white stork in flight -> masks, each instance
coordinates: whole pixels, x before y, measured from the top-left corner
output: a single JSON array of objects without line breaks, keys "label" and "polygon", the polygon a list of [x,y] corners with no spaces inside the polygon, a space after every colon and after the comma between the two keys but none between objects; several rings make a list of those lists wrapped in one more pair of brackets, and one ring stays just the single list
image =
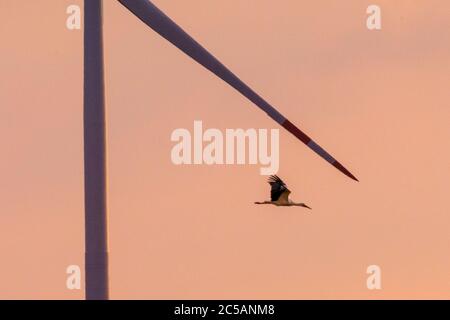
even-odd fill
[{"label": "white stork in flight", "polygon": [[255,202],[255,204],[271,204],[277,206],[297,206],[304,207],[310,209],[310,207],[303,203],[296,203],[289,199],[289,195],[291,192],[287,187],[285,183],[276,175],[269,176],[268,182],[271,186],[271,201]]}]

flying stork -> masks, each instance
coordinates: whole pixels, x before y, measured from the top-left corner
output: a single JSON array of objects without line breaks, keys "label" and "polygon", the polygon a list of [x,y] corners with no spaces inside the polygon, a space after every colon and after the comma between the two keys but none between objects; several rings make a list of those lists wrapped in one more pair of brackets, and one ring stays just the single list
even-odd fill
[{"label": "flying stork", "polygon": [[310,209],[310,207],[303,203],[296,203],[289,199],[289,195],[291,192],[287,187],[285,183],[276,175],[271,175],[268,180],[271,187],[271,201],[255,202],[255,204],[271,204],[277,206],[297,206],[304,207]]}]

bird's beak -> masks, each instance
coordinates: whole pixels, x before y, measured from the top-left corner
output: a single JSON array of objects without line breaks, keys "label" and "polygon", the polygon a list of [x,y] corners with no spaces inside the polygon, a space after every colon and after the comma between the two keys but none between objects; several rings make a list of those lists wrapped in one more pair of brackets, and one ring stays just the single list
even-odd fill
[{"label": "bird's beak", "polygon": [[313,209],[305,204],[303,204],[303,207],[307,208],[311,210]]}]

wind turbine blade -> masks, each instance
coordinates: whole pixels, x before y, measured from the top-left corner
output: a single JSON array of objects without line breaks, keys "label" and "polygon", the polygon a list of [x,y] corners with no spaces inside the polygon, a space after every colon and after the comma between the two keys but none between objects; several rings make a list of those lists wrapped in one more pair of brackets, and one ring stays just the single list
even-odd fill
[{"label": "wind turbine blade", "polygon": [[352,174],[328,153],[298,128],[287,119],[228,69],[218,60],[190,36],[174,22],[153,4],[147,0],[119,0],[119,2],[135,15],[143,22],[190,57],[233,87],[257,106],[265,112],[274,120],[295,136],[309,147],[315,152],[343,173],[354,180],[359,181]]}]

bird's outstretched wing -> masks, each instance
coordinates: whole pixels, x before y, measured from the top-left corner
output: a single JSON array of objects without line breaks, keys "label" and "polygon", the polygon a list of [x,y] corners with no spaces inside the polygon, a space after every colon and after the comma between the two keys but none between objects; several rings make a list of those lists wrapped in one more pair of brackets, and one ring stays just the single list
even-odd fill
[{"label": "bird's outstretched wing", "polygon": [[287,201],[287,196],[291,193],[284,182],[277,176],[273,175],[269,177],[268,182],[271,186],[271,201],[275,201],[279,200],[281,196],[285,197]]}]

